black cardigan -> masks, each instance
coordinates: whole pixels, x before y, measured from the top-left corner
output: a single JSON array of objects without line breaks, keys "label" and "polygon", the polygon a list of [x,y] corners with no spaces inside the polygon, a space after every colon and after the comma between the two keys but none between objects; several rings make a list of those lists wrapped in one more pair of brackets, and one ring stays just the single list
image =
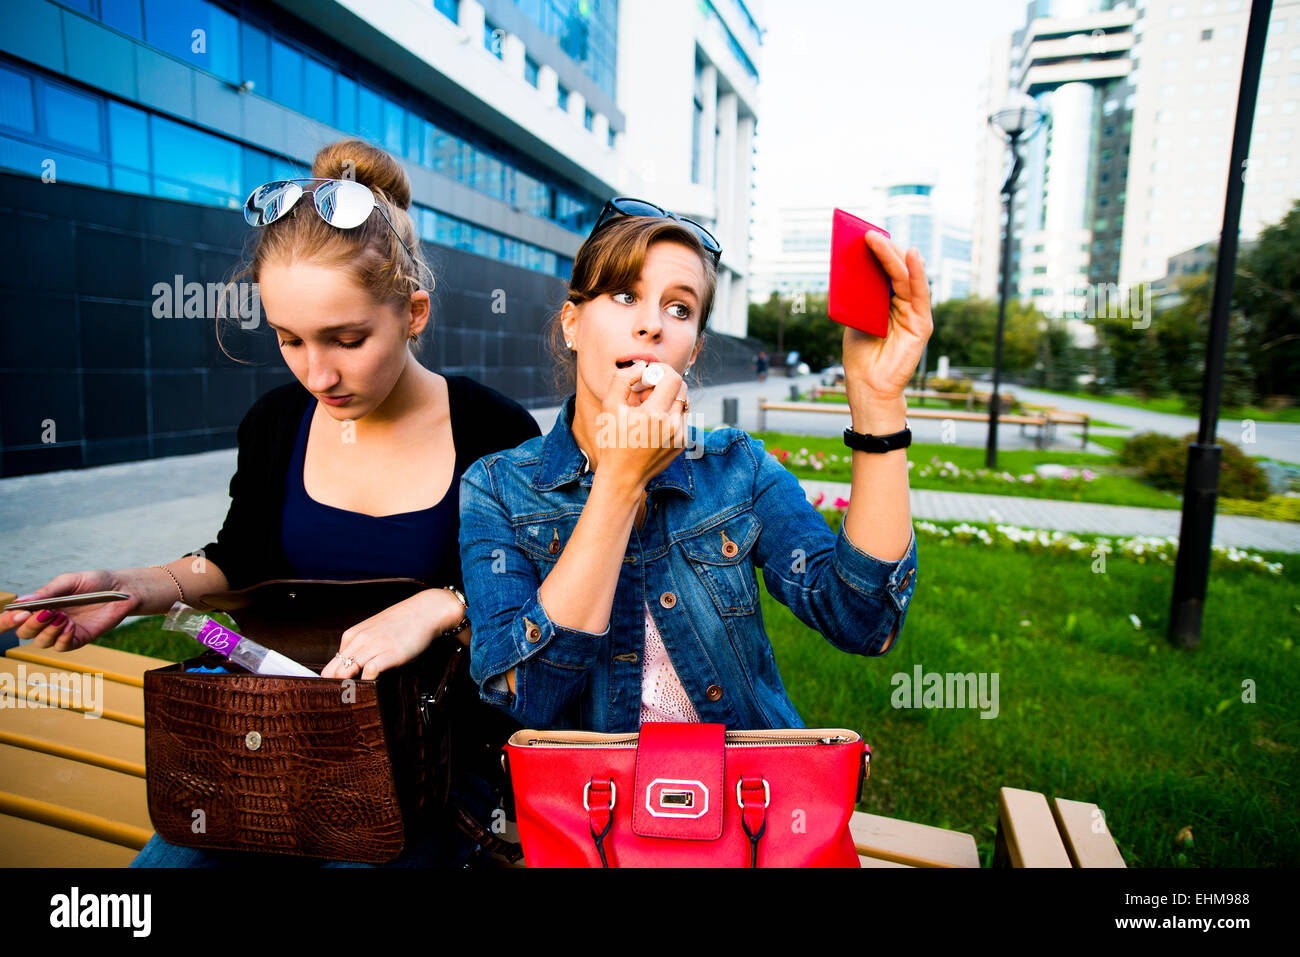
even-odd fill
[{"label": "black cardigan", "polygon": [[[216,541],[203,547],[203,556],[217,565],[225,575],[232,590],[272,579],[296,577],[285,555],[280,537],[286,478],[302,418],[314,397],[297,380],[273,389],[258,399],[246,414],[237,431],[238,447],[237,468],[229,487],[231,506]],[[483,455],[514,448],[541,433],[537,422],[527,410],[504,394],[462,375],[447,375],[452,434],[462,472]]]}]

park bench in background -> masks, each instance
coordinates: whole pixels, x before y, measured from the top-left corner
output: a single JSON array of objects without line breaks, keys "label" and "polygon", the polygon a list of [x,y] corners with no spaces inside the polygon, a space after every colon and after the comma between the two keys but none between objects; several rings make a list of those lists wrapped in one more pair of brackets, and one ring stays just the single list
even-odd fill
[{"label": "park bench in background", "polygon": [[[66,654],[19,645],[0,658],[0,669],[17,676],[21,664],[27,675],[78,672],[103,674],[103,717],[94,720],[69,708],[5,708],[0,711],[0,866],[126,866],[152,835],[144,777],[143,672],[170,662],[92,645]],[[1004,787],[999,798],[999,824],[995,862],[1015,866],[1125,866],[1108,832],[1095,833],[1095,805],[1057,798],[1050,810],[1043,795]],[[976,843],[971,834],[855,811],[849,825],[863,867],[980,867]],[[512,823],[505,839],[514,839]]]},{"label": "park bench in background", "polygon": [[[770,402],[761,396],[758,401],[758,432],[767,431],[767,412],[774,411],[828,413],[847,418],[849,414],[847,406],[824,403],[779,401]],[[930,419],[978,422],[988,422],[988,413],[918,408],[909,408],[906,416],[910,419]],[[999,423],[1014,424],[1025,425],[1035,425],[1038,430],[1035,437],[1035,445],[1040,449],[1044,447],[1048,420],[1046,415],[1021,415],[1003,414],[998,417]]]}]

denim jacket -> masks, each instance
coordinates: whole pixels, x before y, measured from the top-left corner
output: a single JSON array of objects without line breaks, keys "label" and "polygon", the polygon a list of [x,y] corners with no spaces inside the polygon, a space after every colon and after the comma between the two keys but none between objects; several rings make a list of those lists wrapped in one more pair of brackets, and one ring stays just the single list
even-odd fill
[{"label": "denim jacket", "polygon": [[[783,686],[761,615],[756,570],[762,567],[767,591],[840,650],[863,655],[881,655],[897,641],[914,587],[917,564],[914,532],[904,556],[896,561],[879,560],[852,544],[843,528],[836,535],[808,501],[797,479],[754,439],[740,429],[689,430],[686,449],[647,484],[648,502],[643,528],[631,530],[607,627],[597,634],[553,623],[539,601],[540,584],[555,566],[580,517],[593,477],[571,430],[574,396],[570,396],[552,430],[511,450],[483,456],[462,477],[460,543],[466,597],[472,625],[471,673],[483,697],[531,728],[631,732],[640,726],[646,602],[674,667],[700,720],[742,730],[804,727]],[[504,675],[515,668],[516,693],[510,693]]]}]

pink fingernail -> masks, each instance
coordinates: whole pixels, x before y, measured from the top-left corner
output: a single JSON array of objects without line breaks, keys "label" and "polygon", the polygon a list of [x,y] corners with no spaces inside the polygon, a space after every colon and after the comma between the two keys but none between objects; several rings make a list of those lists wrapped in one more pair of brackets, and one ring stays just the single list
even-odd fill
[{"label": "pink fingernail", "polygon": [[54,616],[54,612],[49,609],[44,609],[36,613],[36,620],[39,622],[44,623],[50,620]]}]

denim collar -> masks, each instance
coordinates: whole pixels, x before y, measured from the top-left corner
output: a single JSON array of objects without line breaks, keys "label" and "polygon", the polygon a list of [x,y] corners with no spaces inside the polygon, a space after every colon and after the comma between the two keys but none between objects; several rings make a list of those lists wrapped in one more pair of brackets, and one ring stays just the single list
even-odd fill
[{"label": "denim collar", "polygon": [[[572,432],[572,424],[576,400],[576,392],[566,400],[554,425],[543,441],[540,459],[531,481],[532,487],[543,492],[580,480],[587,471],[587,457],[577,444]],[[647,483],[647,491],[652,493],[659,488],[674,488],[694,499],[693,467],[684,452],[675,456],[666,468]],[[699,440],[694,428],[688,426],[688,440],[693,443]]]}]

